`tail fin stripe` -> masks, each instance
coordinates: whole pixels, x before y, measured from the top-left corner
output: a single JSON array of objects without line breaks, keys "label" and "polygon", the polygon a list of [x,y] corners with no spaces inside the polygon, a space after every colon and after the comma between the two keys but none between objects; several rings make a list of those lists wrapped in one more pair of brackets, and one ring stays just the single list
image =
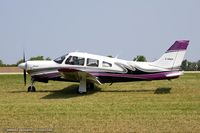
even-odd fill
[{"label": "tail fin stripe", "polygon": [[174,43],[175,44],[171,46],[167,51],[168,52],[177,51],[186,50],[188,46],[189,42],[188,40],[180,40],[182,41],[177,41]]}]

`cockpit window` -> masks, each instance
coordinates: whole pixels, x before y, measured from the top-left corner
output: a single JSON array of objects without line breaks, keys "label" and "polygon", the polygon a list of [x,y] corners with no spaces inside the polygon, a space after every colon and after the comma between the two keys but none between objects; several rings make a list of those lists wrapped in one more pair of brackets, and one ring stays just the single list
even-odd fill
[{"label": "cockpit window", "polygon": [[85,60],[85,58],[81,57],[73,56],[69,56],[65,62],[65,64],[76,65],[82,65],[83,67]]},{"label": "cockpit window", "polygon": [[66,55],[56,58],[54,61],[59,64],[62,64],[63,61],[67,55],[66,53]]}]

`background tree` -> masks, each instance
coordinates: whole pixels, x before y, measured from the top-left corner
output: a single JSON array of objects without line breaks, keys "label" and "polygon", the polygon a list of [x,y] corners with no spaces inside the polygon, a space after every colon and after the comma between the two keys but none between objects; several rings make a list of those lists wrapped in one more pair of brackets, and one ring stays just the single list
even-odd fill
[{"label": "background tree", "polygon": [[23,59],[21,59],[16,63],[16,67],[17,66],[22,63],[23,63]]},{"label": "background tree", "polygon": [[[37,57],[32,57],[28,60],[44,60],[44,56],[43,58],[43,56],[35,56]],[[23,59],[20,59],[16,64],[17,67],[19,64],[24,62]],[[51,60],[50,56],[49,58],[48,56],[45,60]]]},{"label": "background tree", "polygon": [[28,60],[44,60],[44,56],[37,56],[36,57],[32,57]]},{"label": "background tree", "polygon": [[200,67],[200,61],[196,62],[192,62],[185,60],[183,61],[181,66],[182,70],[187,71],[195,71],[200,70],[199,65]]},{"label": "background tree", "polygon": [[197,63],[195,62],[189,62],[188,68],[189,66],[189,71],[196,71],[197,69]]},{"label": "background tree", "polygon": [[0,60],[0,66],[3,66],[3,62],[4,61]]},{"label": "background tree", "polygon": [[197,63],[198,68],[197,69],[199,72],[200,70],[200,59]]},{"label": "background tree", "polygon": [[146,56],[140,55],[139,55],[133,59],[133,61],[146,62],[147,61],[145,57]]},{"label": "background tree", "polygon": [[181,69],[184,70],[188,70],[188,62],[185,58],[185,61],[184,59],[181,65]]},{"label": "background tree", "polygon": [[114,57],[111,55],[106,56],[112,58]]},{"label": "background tree", "polygon": [[44,60],[52,60],[50,59],[52,58],[48,57]]}]

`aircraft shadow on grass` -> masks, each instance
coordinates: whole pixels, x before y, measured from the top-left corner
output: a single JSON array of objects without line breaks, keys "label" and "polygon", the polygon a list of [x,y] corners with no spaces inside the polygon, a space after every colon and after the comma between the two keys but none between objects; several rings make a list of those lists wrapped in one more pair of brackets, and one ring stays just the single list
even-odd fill
[{"label": "aircraft shadow on grass", "polygon": [[[55,91],[45,91],[46,92],[52,92],[52,93],[47,95],[47,96],[42,97],[42,99],[66,99],[76,97],[85,96],[85,95],[77,94],[77,90],[79,86],[77,85],[73,85],[69,86],[61,90]],[[89,95],[99,92],[104,92],[102,93],[111,92],[117,93],[132,92],[145,92],[143,93],[148,92],[153,92],[155,94],[169,94],[171,90],[171,88],[164,87],[150,90],[149,89],[133,90],[103,90],[99,87],[96,86],[94,90],[89,90],[86,95]],[[41,92],[45,92],[43,91],[41,91]]]},{"label": "aircraft shadow on grass", "polygon": [[[77,97],[85,96],[100,92],[101,93],[113,92],[114,93],[124,93],[128,92],[126,93],[133,92],[138,93],[142,92],[146,93],[144,92],[151,92],[155,94],[169,94],[171,92],[171,88],[165,87],[163,87],[155,89],[146,89],[130,90],[102,90],[100,87],[96,86],[95,85],[95,89],[91,90],[88,90],[87,94],[82,94],[84,95],[78,94],[77,95],[77,90],[79,86],[77,85],[73,85],[66,87],[60,90],[36,90],[38,91],[33,93],[44,93],[49,92],[51,93],[41,98],[42,99],[65,99]],[[25,91],[13,91],[10,93],[23,93],[27,91]]]},{"label": "aircraft shadow on grass", "polygon": [[99,92],[154,92],[154,94],[167,94],[171,92],[171,88],[163,87],[155,89],[149,90],[151,89],[146,89],[132,90],[102,90]]},{"label": "aircraft shadow on grass", "polygon": [[[94,88],[96,89],[91,90],[87,90],[89,91],[85,94],[79,94],[77,93],[79,85],[72,85],[67,87],[66,87],[61,90],[51,91],[44,91],[47,92],[51,92],[51,94],[49,94],[41,98],[42,99],[66,99],[75,97],[79,97],[93,94],[99,92],[101,88],[97,87]],[[43,91],[42,91],[40,92],[45,92]]]},{"label": "aircraft shadow on grass", "polygon": [[26,93],[26,92],[31,94],[32,93],[51,93],[41,98],[42,99],[65,99],[70,98],[83,96],[88,95],[90,95],[100,91],[100,88],[99,87],[95,87],[95,89],[91,90],[87,90],[89,91],[85,94],[81,94],[83,95],[77,93],[77,92],[79,85],[71,85],[69,86],[64,88],[60,90],[48,90],[46,89],[45,91],[44,87],[42,90],[38,90],[35,92],[28,92],[24,90],[14,91],[9,92],[12,93]]}]

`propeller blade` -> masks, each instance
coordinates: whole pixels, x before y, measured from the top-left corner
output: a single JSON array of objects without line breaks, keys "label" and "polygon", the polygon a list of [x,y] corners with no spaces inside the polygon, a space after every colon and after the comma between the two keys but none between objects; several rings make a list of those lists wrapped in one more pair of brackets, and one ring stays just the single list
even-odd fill
[{"label": "propeller blade", "polygon": [[26,61],[25,56],[25,52],[23,50],[23,60],[24,64]]},{"label": "propeller blade", "polygon": [[25,69],[23,74],[24,80],[24,86],[26,86],[26,71]]},{"label": "propeller blade", "polygon": [[[26,66],[23,72],[24,84],[26,87]],[[23,50],[23,62],[25,63],[26,62],[25,53]]]}]

